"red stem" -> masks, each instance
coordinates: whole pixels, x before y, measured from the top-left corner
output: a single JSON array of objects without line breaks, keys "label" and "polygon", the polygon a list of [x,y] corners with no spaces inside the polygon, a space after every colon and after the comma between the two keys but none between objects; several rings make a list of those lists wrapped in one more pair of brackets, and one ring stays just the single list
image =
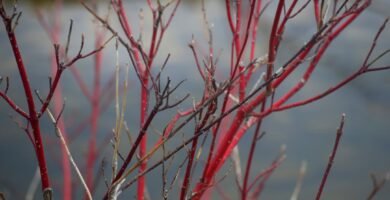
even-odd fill
[{"label": "red stem", "polygon": [[[148,107],[148,102],[149,92],[147,88],[143,87],[141,87],[141,102],[140,113],[141,119],[140,117],[141,128],[144,124],[146,119]],[[144,199],[145,191],[145,176],[140,176],[138,180],[137,198],[138,200],[142,200]],[[146,153],[147,143],[147,136],[146,129],[144,135],[141,139],[139,147],[139,155],[142,159]],[[141,173],[146,169],[147,165],[146,161],[142,161],[141,165],[140,166],[139,173]],[[142,82],[143,86],[147,86],[149,81],[148,76],[148,75],[144,76]]]},{"label": "red stem", "polygon": [[273,104],[273,107],[277,107],[276,108],[283,104],[287,101],[299,91],[300,91],[311,76],[311,75],[321,58],[325,52],[325,51],[330,44],[333,39],[333,38],[328,37],[325,42],[321,47],[312,61],[309,66],[305,73],[299,82],[289,91],[280,98],[280,100],[279,100]]},{"label": "red stem", "polygon": [[[113,1],[113,2],[117,4],[117,12],[119,20],[124,31],[127,37],[131,44],[135,61],[135,67],[142,76],[140,81],[142,85],[141,88],[141,94],[140,99],[141,103],[140,110],[140,118],[141,130],[145,123],[145,119],[147,114],[148,106],[148,97],[149,95],[147,89],[149,74],[148,75],[149,70],[145,68],[149,66],[143,65],[141,59],[140,54],[144,54],[143,53],[138,46],[132,35],[132,30],[125,12],[122,0]],[[121,177],[125,170],[127,166],[130,162],[133,156],[135,148],[132,148],[127,157],[120,170],[117,174],[113,180],[113,183]],[[138,137],[139,139],[139,156],[142,157],[146,152],[146,143],[147,139],[145,129]],[[138,180],[137,199],[142,200],[144,199],[145,183],[145,177],[141,176]],[[146,161],[142,161],[140,168],[140,172],[146,169]],[[155,38],[156,34],[154,30],[152,38]],[[155,39],[152,42],[151,46],[154,46],[155,42]],[[150,49],[150,55],[153,54],[153,49]],[[148,5],[151,6],[150,1]],[[151,66],[151,64],[148,65]]]},{"label": "red stem", "polygon": [[[233,124],[230,129],[224,144],[228,144],[229,148],[223,147],[219,148],[221,154],[217,154],[220,159],[214,162],[224,162],[234,146],[235,146],[243,134],[243,130],[248,129],[244,125],[241,130],[237,133],[239,126]],[[307,55],[315,44],[315,41],[310,41],[306,48],[287,66],[284,73],[278,78],[271,83],[271,88],[277,88],[296,68],[300,63]],[[361,7],[348,18],[339,26],[337,28],[329,37],[334,39],[343,30],[363,11],[367,4],[365,4]],[[245,113],[252,112],[254,108],[262,102],[267,96],[267,91],[264,91],[258,96],[253,100],[247,104],[243,106],[241,110]],[[239,114],[239,111],[236,116],[235,122],[242,122],[241,117],[246,116],[243,114]],[[216,171],[221,165],[221,163],[216,163],[212,166]],[[273,110],[270,110],[266,112],[267,116]],[[210,177],[213,173],[210,170],[210,175],[209,173]],[[333,25],[336,26],[337,24]]]},{"label": "red stem", "polygon": [[[144,52],[139,46],[132,36],[132,30],[125,12],[123,5],[122,0],[112,1],[117,4],[117,9],[118,17],[124,31],[132,46],[135,62],[136,68],[141,75],[140,79],[142,85],[141,90],[141,95],[140,99],[141,103],[140,108],[140,122],[141,130],[139,137],[139,155],[142,159],[146,153],[147,147],[147,142],[146,131],[147,127],[143,127],[151,122],[148,122],[150,115],[152,119],[155,114],[149,115],[147,120],[147,116],[149,101],[149,92],[148,88],[149,82],[149,75],[152,65],[153,61],[161,42],[166,29],[169,25],[175,13],[180,2],[180,0],[177,1],[173,10],[170,17],[165,25],[159,26],[162,23],[161,20],[160,6],[157,11],[153,6],[151,1],[147,1],[148,5],[152,12],[153,16],[153,29],[149,53],[145,59],[145,66],[142,62],[140,55],[145,56]],[[145,176],[140,176],[138,180],[137,198],[140,200],[144,200],[145,186]],[[114,182],[121,177],[126,167],[129,163],[131,159],[133,152],[131,151],[135,148],[132,148],[128,155],[128,157],[118,173],[115,178]],[[145,169],[146,171],[147,163],[145,159],[141,164],[139,170],[141,174]],[[160,33],[158,36],[159,28],[161,27]],[[138,143],[133,145],[138,146]]]},{"label": "red stem", "polygon": [[[142,138],[145,137],[146,132],[155,116],[156,116],[158,109],[157,104],[156,107],[154,107],[142,126],[134,143],[126,157],[120,169],[113,179],[112,184],[117,184],[117,181],[121,178],[125,171],[127,167],[130,163],[135,154],[135,153],[137,149],[140,145]],[[104,199],[108,199],[108,194],[112,191],[107,191],[106,195],[105,195]]]},{"label": "red stem", "polygon": [[40,171],[41,179],[42,190],[45,195],[45,192],[51,190],[47,167],[46,162],[40,128],[38,115],[36,109],[33,95],[28,77],[22,56],[20,52],[15,34],[13,31],[12,23],[11,19],[6,16],[5,11],[3,7],[1,7],[1,15],[7,31],[7,33],[17,65],[21,79],[29,111],[29,121],[33,132],[34,140],[34,147],[37,158]]},{"label": "red stem", "polygon": [[[270,37],[269,41],[268,60],[268,64],[266,76],[266,80],[268,80],[270,79],[273,72],[275,58],[276,56],[276,52],[277,44],[281,35],[278,35],[277,32],[279,21],[284,5],[284,0],[280,0],[276,11],[273,23]],[[271,91],[271,84],[267,87],[267,91]]]},{"label": "red stem", "polygon": [[[150,46],[148,58],[151,59],[153,59],[155,53],[155,49],[157,37],[158,30],[159,24],[158,24],[160,20],[161,16],[158,16],[157,12],[153,11],[152,10],[153,14],[153,22],[152,27],[153,25],[152,31],[151,44]],[[148,61],[151,63],[148,63],[149,67],[152,65],[151,60]]]},{"label": "red stem", "polygon": [[321,183],[317,192],[316,199],[316,200],[320,200],[324,187],[328,177],[332,166],[334,162],[334,160],[338,147],[341,137],[343,133],[343,129],[345,117],[345,114],[343,114],[341,119],[339,127],[337,131],[336,137],[332,152],[329,158],[327,166],[323,176],[322,179]]},{"label": "red stem", "polygon": [[275,47],[275,51],[277,51],[281,40],[280,37],[282,37],[282,36],[284,32],[287,21],[289,20],[293,10],[295,7],[298,1],[299,0],[294,0],[291,4],[281,23],[280,24],[276,34],[277,38],[276,36]]},{"label": "red stem", "polygon": [[[230,128],[228,135],[230,135],[222,144],[229,144],[227,148],[225,147],[219,149],[217,156],[219,159],[214,162],[211,166],[209,172],[206,176],[212,177],[220,167],[226,159],[230,153],[233,147],[237,144],[239,140],[248,128],[247,126],[243,126],[240,130],[238,125],[233,124]],[[305,50],[301,52],[299,56],[295,60],[291,62],[290,67],[286,67],[286,71],[278,78],[273,82],[271,88],[275,88],[279,86],[284,79],[298,66],[302,59],[306,57],[312,47],[314,46],[315,42],[311,42],[313,43],[309,43]],[[361,12],[366,7],[366,3],[358,10],[352,14],[344,23],[337,27],[336,31],[332,33],[329,37],[334,38],[354,20]],[[246,105],[243,106],[241,111],[245,113],[250,112],[260,103],[261,103],[266,96],[267,96],[265,91],[257,97]],[[238,112],[234,121],[237,123],[241,123],[240,119],[244,116],[242,113]],[[261,116],[264,117],[272,112],[272,109],[270,109]],[[348,79],[342,84],[345,84],[358,75],[354,75]],[[209,177],[204,184],[204,187],[208,185],[207,181],[211,180]]]},{"label": "red stem", "polygon": [[16,111],[16,112],[22,116],[27,119],[29,118],[29,115],[24,111],[17,105],[16,104],[9,96],[4,93],[0,91],[0,96],[8,103],[10,107]]},{"label": "red stem", "polygon": [[[63,177],[63,192],[62,196],[64,200],[68,200],[72,199],[72,178],[70,162],[64,146],[61,144],[61,162]],[[59,12],[61,11],[61,4],[62,4],[61,0],[57,0],[55,10],[56,14],[52,16],[54,16],[55,20],[53,28],[47,30],[51,34],[49,34],[53,42],[53,43],[57,44],[59,42],[60,32]],[[53,95],[54,112],[57,116],[61,114],[63,105],[62,98],[63,100],[62,93],[62,88],[59,82],[56,90]],[[56,75],[58,67],[57,65],[56,54],[55,50],[52,55],[51,62],[51,68],[52,76]],[[61,131],[65,140],[67,140],[67,134],[64,121],[62,117],[58,119],[57,126]]]},{"label": "red stem", "polygon": [[321,18],[320,7],[319,0],[313,0],[314,10],[315,19],[318,27],[320,27],[322,19]]},{"label": "red stem", "polygon": [[[249,13],[249,17],[245,33],[244,43],[237,53],[237,59],[236,63],[233,68],[234,46],[238,47],[236,42],[235,44],[236,38],[236,30],[233,24],[230,10],[230,6],[229,1],[226,1],[227,13],[228,18],[231,29],[233,34],[233,38],[231,55],[231,68],[230,79],[234,78],[236,71],[238,65],[239,67],[239,61],[242,56],[248,40],[250,28],[252,24],[253,15],[255,10],[255,1],[251,2],[250,12]],[[229,116],[227,116],[218,123],[213,130],[213,134],[214,134],[208,157],[203,173],[201,180],[203,182],[209,169],[212,159],[214,152],[215,142],[217,139],[217,134],[219,130],[220,125],[224,123],[229,120]],[[234,85],[228,88],[222,105],[221,114],[227,109],[231,107],[232,103],[231,98],[228,96],[236,90]],[[240,86],[242,90],[240,89],[241,97],[245,95],[244,89],[242,87],[245,82],[242,74],[240,77]],[[218,146],[220,146],[221,142],[220,143]]]},{"label": "red stem", "polygon": [[[191,148],[189,149],[188,156],[188,162],[185,173],[184,178],[183,184],[182,184],[180,196],[180,200],[184,200],[187,199],[186,196],[190,182],[191,170],[193,166],[193,163],[199,137],[197,137],[193,140]],[[196,130],[195,134],[198,133]]]},{"label": "red stem", "polygon": [[64,68],[58,66],[58,59],[57,62],[57,67],[58,67],[53,80],[53,81],[50,88],[49,92],[42,105],[39,113],[38,117],[41,117],[48,107],[52,98],[53,98],[54,93],[59,83],[62,73],[64,70]]},{"label": "red stem", "polygon": [[[68,200],[72,199],[72,176],[70,162],[64,146],[61,144],[61,160],[62,164],[61,165],[63,169],[63,193],[62,195],[64,200]],[[59,42],[60,32],[60,16],[59,12],[61,11],[62,7],[62,0],[57,0],[54,11],[57,13],[53,14],[55,18],[54,25],[50,34],[52,39],[53,43],[57,44]],[[63,104],[62,99],[63,99],[62,94],[62,88],[60,84],[59,84],[54,95],[53,100],[54,108],[54,112],[57,116],[61,114]],[[67,140],[67,134],[65,126],[64,120],[61,116],[58,120],[57,126],[62,132],[64,139]],[[51,62],[51,66],[52,76],[55,76],[57,69],[57,64],[55,52],[53,52]]]},{"label": "red stem", "polygon": [[[96,53],[94,59],[95,63],[94,70],[94,74],[93,87],[91,99],[91,117],[90,119],[91,129],[89,141],[89,151],[87,157],[86,174],[87,172],[86,178],[86,182],[89,188],[92,190],[94,181],[94,168],[96,161],[97,153],[96,142],[97,134],[99,126],[99,120],[101,113],[100,107],[101,87],[101,82],[100,80],[101,76],[102,58],[103,54],[101,51]],[[97,48],[102,45],[103,41],[103,33],[96,30],[95,33],[95,47]]]},{"label": "red stem", "polygon": [[[184,174],[184,179],[181,190],[180,198],[181,200],[185,200],[191,178],[191,170],[193,166],[193,163],[199,137],[195,137],[192,143],[191,149],[189,151],[188,163],[186,169],[185,176]],[[198,134],[204,126],[205,126],[213,112],[215,112],[216,106],[213,102],[208,107],[207,113],[205,115],[200,123],[201,124],[198,124],[194,133],[194,136]]]},{"label": "red stem", "polygon": [[234,1],[236,2],[236,28],[234,33],[234,37],[236,42],[236,53],[238,53],[240,48],[241,48],[240,44],[240,40],[241,22],[242,16],[241,11],[242,7],[241,6],[242,0],[238,0]]},{"label": "red stem", "polygon": [[254,58],[256,46],[257,36],[257,34],[260,16],[262,6],[262,2],[263,1],[259,0],[256,5],[256,9],[253,23],[252,27],[252,31],[251,36],[252,34],[251,46],[249,59],[251,62]]},{"label": "red stem", "polygon": [[262,179],[258,186],[251,196],[252,199],[259,199],[259,197],[264,188],[265,184],[268,180],[277,167],[279,167],[282,162],[284,159],[285,158],[284,155],[280,155],[280,157],[276,160],[265,170],[256,176],[253,182],[249,187],[248,190],[252,190],[251,189],[261,177]]},{"label": "red stem", "polygon": [[[210,183],[214,175],[218,170],[227,157],[230,153],[232,149],[237,143],[242,136],[244,134],[248,127],[244,126],[239,132],[238,131],[247,113],[249,113],[267,97],[267,93],[268,92],[264,91],[250,102],[242,106],[237,112],[232,124],[220,144],[215,159],[211,163],[202,179],[203,182],[198,183],[194,191],[197,195],[193,198],[197,199],[201,196],[204,190]],[[286,71],[278,78],[272,82],[272,88],[276,88],[286,79],[288,75],[292,73],[300,63],[307,55],[315,44],[315,40],[308,43],[308,44],[290,64],[286,67]]]},{"label": "red stem", "polygon": [[[242,200],[245,200],[249,191],[247,189],[249,178],[251,168],[254,154],[256,146],[260,132],[261,128],[262,121],[262,117],[257,123],[255,130],[255,132],[253,136],[250,149],[246,167],[241,194]],[[261,107],[261,111],[264,111],[266,103],[266,99],[262,104]]]},{"label": "red stem", "polygon": [[[149,102],[149,92],[148,88],[149,82],[149,75],[153,60],[154,54],[154,50],[156,42],[158,27],[156,15],[156,11],[152,10],[153,14],[153,31],[151,41],[151,45],[149,50],[148,61],[147,65],[141,77],[142,79],[141,95],[140,102],[141,100],[140,113],[140,128],[144,125],[147,115]],[[137,200],[144,200],[145,194],[145,176],[140,176],[138,180],[137,187]],[[139,155],[141,158],[145,156],[147,149],[147,134],[145,129],[145,134],[141,139],[139,147]],[[141,164],[139,169],[139,173],[142,173],[147,167],[147,163],[145,159]]]},{"label": "red stem", "polygon": [[117,12],[119,20],[124,31],[126,36],[131,44],[133,50],[136,67],[139,72],[143,72],[145,70],[141,60],[140,53],[143,54],[143,52],[140,52],[138,46],[137,42],[134,39],[132,33],[132,29],[128,21],[128,19],[125,11],[123,5],[122,0],[117,0],[118,8]]},{"label": "red stem", "polygon": [[[323,54],[331,43],[341,32],[343,30],[360,14],[362,10],[358,11],[351,16],[332,33],[329,36],[319,50],[313,60],[310,64],[308,69],[299,83],[288,92],[277,102],[273,106],[275,111],[279,111],[289,109],[295,107],[302,106],[317,100],[335,91],[354,79],[358,76],[365,72],[360,70],[359,70],[335,86],[330,88],[326,91],[321,94],[315,96],[311,98],[287,105],[281,106],[289,99],[304,86],[305,82],[309,79],[315,67],[318,63]],[[365,65],[364,64],[360,69],[364,69]]]},{"label": "red stem", "polygon": [[235,32],[236,28],[233,22],[233,21],[231,13],[231,9],[230,0],[225,0],[226,9],[227,13],[228,20],[230,29],[231,29],[231,32]]},{"label": "red stem", "polygon": [[85,82],[82,77],[81,78],[80,71],[75,67],[70,67],[69,71],[70,70],[74,78],[78,85],[78,86],[85,97],[90,101],[92,100],[92,95],[91,95],[89,90]]}]

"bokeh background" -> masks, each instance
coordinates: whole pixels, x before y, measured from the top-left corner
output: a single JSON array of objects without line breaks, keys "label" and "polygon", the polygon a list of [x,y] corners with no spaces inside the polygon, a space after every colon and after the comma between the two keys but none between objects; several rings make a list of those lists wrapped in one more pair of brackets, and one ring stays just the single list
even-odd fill
[{"label": "bokeh background", "polygon": [[[347,118],[344,133],[334,165],[323,194],[324,199],[365,199],[371,190],[372,184],[369,174],[373,173],[382,179],[390,170],[390,79],[390,70],[364,75],[333,94],[309,105],[284,112],[272,114],[264,123],[265,137],[259,142],[252,170],[253,175],[267,167],[277,155],[282,144],[287,146],[287,158],[270,178],[262,195],[263,199],[289,199],[294,189],[302,160],[307,162],[308,168],[302,186],[301,199],[313,199],[315,195],[327,162],[341,114],[346,112]],[[338,38],[330,48],[306,87],[293,100],[304,99],[325,90],[355,71],[362,63],[377,29],[388,15],[389,2],[385,0],[376,0],[369,9]],[[200,97],[203,86],[188,45],[193,35],[201,46],[207,46],[202,18],[200,1],[183,1],[165,37],[156,63],[161,65],[167,54],[172,54],[164,76],[169,76],[175,82],[186,80],[178,92],[177,97],[189,93],[195,98]],[[0,191],[5,193],[10,199],[23,199],[27,189],[36,169],[36,160],[32,146],[23,131],[14,122],[15,114],[2,99],[0,105]],[[50,17],[51,1],[20,1],[18,6],[23,13],[16,31],[33,88],[45,93],[48,88],[50,69],[50,57],[53,47],[47,35],[38,23],[35,11],[39,8]],[[93,18],[79,3],[72,1],[65,1],[61,14],[62,40],[64,44],[70,18],[74,20],[72,47],[71,53],[76,53],[81,33],[85,34],[87,50],[93,48],[95,24]],[[219,66],[219,77],[223,80],[228,68],[230,51],[229,46],[231,35],[227,25],[223,1],[209,1],[207,1],[207,13],[213,28],[215,49],[222,50]],[[89,115],[90,108],[70,72],[65,72],[62,82],[66,104],[64,115],[70,135],[77,124]],[[282,64],[314,33],[315,27],[311,12],[307,10],[292,23],[288,25],[277,63]],[[12,53],[3,26],[0,26],[0,76],[10,76],[9,94],[20,105],[25,106],[25,101]],[[49,168],[55,192],[55,198],[60,198],[61,175],[59,161],[59,147],[53,126],[47,118],[43,124]],[[130,69],[128,100],[128,110],[126,114],[126,120],[133,133],[138,131],[139,84],[133,71]],[[150,13],[144,1],[129,1],[125,6],[137,34],[139,30],[138,12],[144,8],[145,22],[144,38],[150,38]],[[259,38],[257,43],[258,55],[266,53],[275,4],[273,1],[260,21]],[[87,150],[88,128],[69,145],[82,170]],[[99,142],[103,142],[113,127],[115,118],[114,107],[110,106],[100,120]],[[112,75],[115,65],[114,46],[112,42],[104,51],[103,82],[107,82]],[[89,58],[76,63],[83,78],[90,86],[92,82],[93,59]],[[162,176],[158,170],[148,175],[148,188],[152,199],[160,199],[160,182],[156,183],[156,177]],[[229,196],[235,199],[237,193],[232,173],[221,184]],[[386,28],[378,44],[377,53],[390,47],[390,29]],[[245,161],[252,135],[248,133],[239,144],[241,155]],[[159,129],[174,112],[159,117],[153,126]],[[390,199],[389,185],[385,186],[376,199]],[[120,64],[125,65],[130,62],[123,48],[120,52]],[[110,147],[106,145],[100,158],[110,158]],[[379,67],[390,63],[390,57],[386,56],[378,63]],[[279,96],[290,87],[287,83],[276,92]],[[98,6],[102,13],[106,12],[107,4],[103,2]],[[95,195],[100,196],[105,191],[102,183]],[[292,75],[290,85],[300,78]],[[112,15],[112,23],[117,27],[116,17]],[[190,100],[178,109],[192,105]],[[181,137],[171,145],[180,144]],[[128,193],[132,198],[133,187]],[[173,191],[172,198],[177,197]],[[159,159],[155,157],[150,162]]]}]

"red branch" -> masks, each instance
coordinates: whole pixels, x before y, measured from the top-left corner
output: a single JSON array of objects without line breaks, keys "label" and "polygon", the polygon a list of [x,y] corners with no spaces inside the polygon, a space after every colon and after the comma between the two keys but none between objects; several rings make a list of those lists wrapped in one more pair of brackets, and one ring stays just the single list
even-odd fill
[{"label": "red branch", "polygon": [[37,158],[40,171],[41,179],[42,190],[44,193],[44,195],[51,195],[51,191],[50,184],[44,151],[44,148],[42,140],[40,127],[39,120],[34,101],[34,99],[26,69],[23,60],[22,56],[19,49],[17,40],[14,32],[13,21],[7,14],[2,4],[4,2],[0,2],[0,14],[3,20],[12,49],[19,72],[23,87],[28,107],[29,113],[28,112],[29,117],[28,120],[29,120],[34,138],[34,147]]},{"label": "red branch", "polygon": [[335,158],[338,147],[341,137],[343,133],[343,130],[345,118],[345,114],[343,114],[341,119],[339,127],[337,130],[337,132],[335,142],[330,156],[328,162],[326,169],[324,172],[321,183],[317,192],[316,199],[317,200],[319,200],[323,191],[325,184],[329,175],[331,169],[334,162],[334,158]]},{"label": "red branch", "polygon": [[8,103],[10,107],[16,111],[16,112],[22,116],[27,119],[29,118],[29,115],[14,102],[9,96],[4,93],[0,91],[0,96]]}]

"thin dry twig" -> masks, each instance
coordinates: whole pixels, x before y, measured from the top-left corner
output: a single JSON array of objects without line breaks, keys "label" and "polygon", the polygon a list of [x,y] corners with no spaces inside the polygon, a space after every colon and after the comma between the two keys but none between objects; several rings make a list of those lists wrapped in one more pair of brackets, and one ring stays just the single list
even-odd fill
[{"label": "thin dry twig", "polygon": [[[60,129],[56,126],[56,132],[60,139],[62,144],[65,148],[67,154],[69,158],[69,160],[74,168],[86,192],[88,199],[93,200],[91,193],[80,171],[76,163],[73,158],[73,157],[71,153]],[[57,122],[50,110],[51,109],[47,109],[48,114],[53,123],[56,124]]]},{"label": "thin dry twig", "polygon": [[38,188],[40,180],[39,168],[36,168],[34,175],[31,181],[25,196],[25,200],[33,200],[35,196],[35,194]]},{"label": "thin dry twig", "polygon": [[239,188],[242,188],[242,182],[243,178],[242,173],[241,161],[239,153],[239,149],[237,145],[233,150],[231,155],[231,159],[233,160],[234,171],[236,182]]},{"label": "thin dry twig", "polygon": [[300,168],[299,173],[296,184],[295,188],[291,196],[290,200],[298,200],[302,185],[304,176],[305,176],[307,168],[307,162],[305,161],[303,161]]},{"label": "thin dry twig", "polygon": [[385,177],[379,180],[378,180],[377,176],[374,175],[376,174],[370,174],[372,180],[373,186],[373,187],[368,197],[367,196],[367,200],[372,200],[376,195],[384,186],[387,181],[390,180],[390,172],[388,172],[385,176]]},{"label": "thin dry twig", "polygon": [[[56,135],[59,137],[62,144],[63,145],[67,155],[68,155],[69,160],[74,168],[86,192],[86,194],[89,200],[93,200],[91,193],[80,171],[76,163],[73,158],[66,141],[63,135],[61,130],[57,125],[59,117],[60,117],[63,110],[64,106],[63,106],[61,111],[58,117],[56,119],[49,108],[46,109],[47,112],[52,122],[55,126]],[[43,100],[40,96],[37,90],[35,91],[42,104],[43,102]]]}]

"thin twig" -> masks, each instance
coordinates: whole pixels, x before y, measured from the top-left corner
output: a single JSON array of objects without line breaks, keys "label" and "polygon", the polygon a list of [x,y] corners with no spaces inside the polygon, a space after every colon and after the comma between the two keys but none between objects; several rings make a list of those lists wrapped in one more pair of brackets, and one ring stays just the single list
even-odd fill
[{"label": "thin twig", "polygon": [[[92,196],[86,183],[77,165],[74,160],[72,155],[64,138],[61,130],[56,126],[56,132],[60,139],[64,147],[69,158],[69,160],[72,164],[83,186],[89,199],[92,200],[93,200]],[[57,122],[50,109],[47,109],[47,112],[50,118],[54,124],[57,124]]]},{"label": "thin twig", "polygon": [[303,161],[300,168],[299,173],[296,184],[295,188],[291,196],[290,200],[298,200],[302,185],[304,176],[305,176],[307,168],[307,162],[305,161]]},{"label": "thin twig", "polygon": [[373,187],[368,197],[367,196],[367,200],[372,200],[375,196],[383,187],[388,180],[390,180],[390,172],[386,174],[385,177],[378,181],[378,178],[373,174],[371,174],[372,184],[373,182]]},{"label": "thin twig", "polygon": [[333,148],[333,149],[329,158],[328,163],[323,175],[321,183],[317,192],[316,199],[316,200],[320,200],[325,184],[329,175],[331,169],[334,162],[334,158],[335,158],[338,147],[341,137],[343,133],[343,130],[345,118],[346,115],[343,112],[341,119],[340,124],[337,130],[335,142]]}]

